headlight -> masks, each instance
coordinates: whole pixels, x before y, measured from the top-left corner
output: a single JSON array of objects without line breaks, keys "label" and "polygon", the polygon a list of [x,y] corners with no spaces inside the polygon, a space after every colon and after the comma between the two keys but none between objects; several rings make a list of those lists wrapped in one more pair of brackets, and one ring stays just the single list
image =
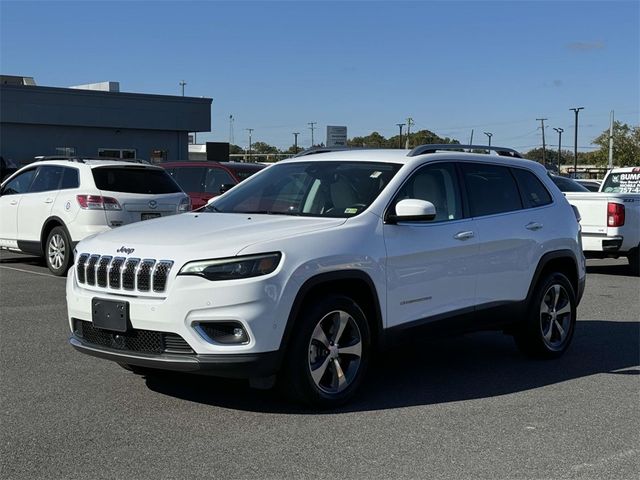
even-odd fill
[{"label": "headlight", "polygon": [[266,275],[272,273],[277,267],[281,258],[281,253],[277,252],[263,254],[234,257],[229,258],[205,260],[190,262],[183,266],[178,275],[193,275],[202,277],[212,281],[223,280],[230,280],[248,278]]}]

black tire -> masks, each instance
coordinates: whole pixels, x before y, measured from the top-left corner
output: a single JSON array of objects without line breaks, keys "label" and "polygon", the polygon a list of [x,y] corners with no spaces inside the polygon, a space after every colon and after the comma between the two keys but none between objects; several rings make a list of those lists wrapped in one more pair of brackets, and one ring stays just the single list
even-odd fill
[{"label": "black tire", "polygon": [[576,321],[576,296],[572,285],[565,275],[557,272],[548,274],[540,280],[536,286],[532,297],[527,309],[525,322],[516,332],[514,336],[518,348],[524,353],[532,357],[545,359],[558,358],[566,351],[570,344],[574,333]]},{"label": "black tire", "polygon": [[57,226],[50,231],[44,246],[44,253],[46,265],[53,274],[57,276],[64,276],[70,267],[73,259],[73,254],[71,241],[67,231],[64,227]]},{"label": "black tire", "polygon": [[636,248],[630,251],[627,256],[629,264],[629,271],[632,276],[640,276],[640,247],[636,247]]},{"label": "black tire", "polygon": [[[292,399],[314,407],[329,408],[339,406],[353,397],[363,380],[369,362],[371,340],[369,324],[361,308],[349,297],[331,294],[321,298],[317,298],[305,306],[299,314],[290,341],[282,374],[279,378],[279,387]],[[324,334],[324,343],[318,340]],[[341,332],[339,326],[344,323]],[[340,341],[344,345],[341,350]]]}]

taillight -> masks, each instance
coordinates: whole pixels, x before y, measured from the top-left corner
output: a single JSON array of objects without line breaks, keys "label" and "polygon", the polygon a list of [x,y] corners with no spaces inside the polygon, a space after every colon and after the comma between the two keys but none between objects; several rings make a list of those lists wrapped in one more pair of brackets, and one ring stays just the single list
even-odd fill
[{"label": "taillight", "polygon": [[623,226],[625,222],[625,210],[624,205],[618,203],[610,202],[607,205],[607,225],[610,227],[616,227]]},{"label": "taillight", "polygon": [[95,210],[121,210],[121,206],[115,198],[109,197],[105,197],[97,195],[77,195],[76,197],[79,205],[82,209]]}]

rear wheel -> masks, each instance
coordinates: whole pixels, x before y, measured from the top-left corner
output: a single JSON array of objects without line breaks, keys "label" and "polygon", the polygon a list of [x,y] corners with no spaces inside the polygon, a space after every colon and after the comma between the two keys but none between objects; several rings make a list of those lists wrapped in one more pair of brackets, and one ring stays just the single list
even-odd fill
[{"label": "rear wheel", "polygon": [[548,274],[537,285],[528,308],[526,321],[515,334],[515,340],[519,349],[528,355],[539,358],[556,358],[562,355],[567,349],[572,339],[575,327],[576,317],[576,303],[574,289],[565,275],[556,272]]},{"label": "rear wheel", "polygon": [[334,407],[346,402],[353,396],[361,383],[368,364],[370,352],[370,329],[366,318],[362,310],[352,299],[343,296],[329,295],[310,304],[301,313],[297,320],[280,386],[294,399],[313,406],[324,407]]},{"label": "rear wheel", "polygon": [[54,275],[61,276],[66,274],[71,264],[72,258],[72,248],[69,236],[65,228],[58,225],[52,229],[47,238],[45,249],[45,260],[48,268]]}]

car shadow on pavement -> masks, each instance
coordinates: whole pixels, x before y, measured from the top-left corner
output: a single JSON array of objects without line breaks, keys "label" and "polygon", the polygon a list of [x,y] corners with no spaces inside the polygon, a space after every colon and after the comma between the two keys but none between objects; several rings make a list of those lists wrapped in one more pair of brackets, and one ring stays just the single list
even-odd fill
[{"label": "car shadow on pavement", "polygon": [[41,266],[46,266],[44,258],[36,256],[29,256],[20,254],[15,256],[0,255],[0,264],[19,264]]},{"label": "car shadow on pavement", "polygon": [[628,276],[632,277],[634,276],[631,271],[631,267],[628,263],[626,264],[605,264],[587,265],[586,270],[588,274],[600,274],[607,275],[624,276]]},{"label": "car shadow on pavement", "polygon": [[249,389],[246,382],[212,378],[203,376],[170,374],[146,377],[147,387],[156,392],[199,403],[239,410],[278,414],[295,414],[342,413],[358,411],[371,411],[411,406],[436,404],[499,396],[538,388],[596,374],[640,375],[640,323],[634,321],[579,321],[572,346],[564,356],[556,360],[531,360],[518,352],[511,337],[499,333],[485,332],[433,342],[424,342],[385,352],[372,366],[359,394],[349,404],[334,410],[321,411],[306,409],[287,400],[276,390],[266,391]]}]

